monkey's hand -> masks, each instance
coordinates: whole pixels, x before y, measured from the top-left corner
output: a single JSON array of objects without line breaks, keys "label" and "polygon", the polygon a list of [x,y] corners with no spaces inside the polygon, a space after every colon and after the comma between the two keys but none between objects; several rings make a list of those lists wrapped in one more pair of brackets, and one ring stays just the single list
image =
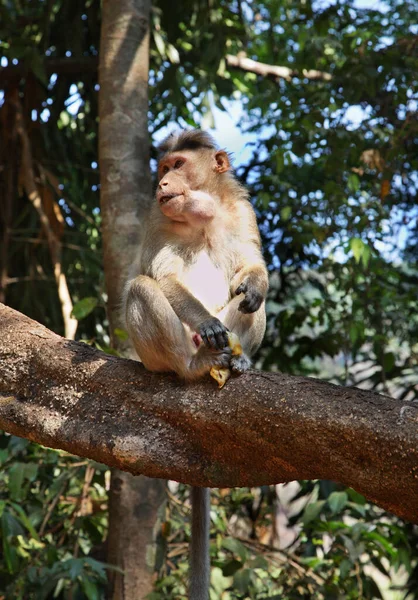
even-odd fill
[{"label": "monkey's hand", "polygon": [[199,333],[205,345],[209,348],[215,350],[221,350],[228,346],[228,330],[218,318],[212,317],[202,323],[199,327]]},{"label": "monkey's hand", "polygon": [[247,314],[256,312],[260,307],[264,299],[264,295],[258,290],[254,284],[252,284],[250,279],[247,279],[241,283],[234,293],[237,295],[243,293],[245,297],[240,303],[238,307],[239,311]]}]

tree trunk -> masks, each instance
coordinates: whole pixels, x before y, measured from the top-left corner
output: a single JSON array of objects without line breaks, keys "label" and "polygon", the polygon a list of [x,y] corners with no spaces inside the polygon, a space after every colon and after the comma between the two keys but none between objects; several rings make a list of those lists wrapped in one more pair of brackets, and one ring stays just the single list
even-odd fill
[{"label": "tree trunk", "polygon": [[[117,333],[124,328],[120,312],[120,303],[123,289],[140,242],[142,220],[151,198],[151,180],[149,166],[148,114],[148,69],[150,0],[104,0],[102,6],[102,23],[99,74],[100,89],[99,106],[100,121],[99,134],[99,156],[101,180],[101,200],[105,279],[108,296],[108,318],[113,346],[126,355],[131,354],[130,344]],[[110,597],[114,600],[141,600],[152,590],[154,574],[153,551],[158,510],[164,498],[164,482],[132,476],[116,470],[112,473],[110,500],[108,548],[108,560],[122,569],[123,573],[112,573]]]},{"label": "tree trunk", "polygon": [[[220,391],[209,376],[197,384],[185,385],[173,375],[150,373],[137,362],[107,355],[84,344],[64,339],[10,308],[0,305],[0,427],[10,433],[129,471],[205,487],[257,486],[300,479],[329,479],[351,486],[379,505],[404,518],[418,523],[418,406],[361,389],[337,386],[316,379],[253,371],[232,379]],[[146,490],[141,532],[150,532],[153,517],[148,510],[155,511],[161,487],[155,492]],[[134,529],[125,529],[119,539],[120,547],[132,547]],[[120,505],[116,516],[134,509],[130,502]],[[132,590],[131,577],[128,585],[118,589]],[[112,491],[112,500],[120,492]],[[145,544],[142,537],[135,544]]]}]

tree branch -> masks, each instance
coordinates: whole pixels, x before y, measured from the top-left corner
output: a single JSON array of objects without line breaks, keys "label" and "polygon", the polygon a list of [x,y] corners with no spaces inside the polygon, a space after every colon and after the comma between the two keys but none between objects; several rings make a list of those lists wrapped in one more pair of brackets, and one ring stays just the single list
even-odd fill
[{"label": "tree branch", "polygon": [[257,74],[266,77],[282,78],[289,82],[294,78],[306,78],[312,80],[317,80],[330,81],[332,78],[331,74],[316,70],[310,70],[304,69],[301,71],[294,70],[287,67],[281,66],[271,65],[253,60],[243,55],[240,54],[236,56],[230,55],[226,55],[226,61],[228,66]]},{"label": "tree branch", "polygon": [[229,382],[220,392],[211,380],[187,387],[173,376],[149,373],[137,362],[106,355],[84,344],[64,339],[10,308],[0,305],[0,426],[10,433],[138,474],[173,479],[194,485],[213,486],[250,486],[313,478],[330,479],[351,486],[379,505],[402,517],[418,523],[418,410],[416,406],[356,388],[344,388],[314,379],[253,371]]}]

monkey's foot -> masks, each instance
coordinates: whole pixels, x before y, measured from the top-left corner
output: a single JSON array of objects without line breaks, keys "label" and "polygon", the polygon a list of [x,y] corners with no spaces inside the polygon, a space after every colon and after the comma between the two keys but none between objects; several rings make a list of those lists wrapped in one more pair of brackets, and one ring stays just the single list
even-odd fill
[{"label": "monkey's foot", "polygon": [[232,371],[238,374],[242,374],[251,367],[251,360],[244,354],[236,355],[232,356],[230,364]]}]

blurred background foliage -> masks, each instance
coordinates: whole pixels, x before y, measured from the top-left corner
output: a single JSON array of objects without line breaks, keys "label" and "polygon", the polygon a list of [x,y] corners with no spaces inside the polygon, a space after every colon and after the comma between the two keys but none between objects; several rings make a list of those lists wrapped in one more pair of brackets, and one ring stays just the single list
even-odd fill
[{"label": "blurred background foliage", "polygon": [[[257,359],[261,368],[322,377],[338,383],[376,389],[411,402],[418,401],[418,250],[417,246],[418,126],[418,8],[409,0],[350,1],[272,0],[265,2],[155,1],[152,13],[149,123],[152,141],[160,139],[168,125],[215,127],[217,111],[240,107],[238,128],[253,140],[236,174],[249,186],[259,218],[271,278],[266,339]],[[0,300],[63,334],[69,331],[71,305],[78,322],[76,337],[108,350],[100,235],[99,176],[97,161],[97,75],[100,23],[100,0],[0,0]],[[212,498],[212,599],[418,599],[418,541],[416,528],[366,502],[357,492],[331,482],[309,481],[256,489],[215,490]],[[0,438],[0,599],[97,599],[105,597],[108,470],[104,467],[3,434]],[[161,541],[160,572],[152,599],[185,598],[187,575],[188,508],[187,489],[171,483]],[[262,65],[286,66],[289,76],[279,77]],[[255,59],[257,67],[236,66],[237,57]]]}]

